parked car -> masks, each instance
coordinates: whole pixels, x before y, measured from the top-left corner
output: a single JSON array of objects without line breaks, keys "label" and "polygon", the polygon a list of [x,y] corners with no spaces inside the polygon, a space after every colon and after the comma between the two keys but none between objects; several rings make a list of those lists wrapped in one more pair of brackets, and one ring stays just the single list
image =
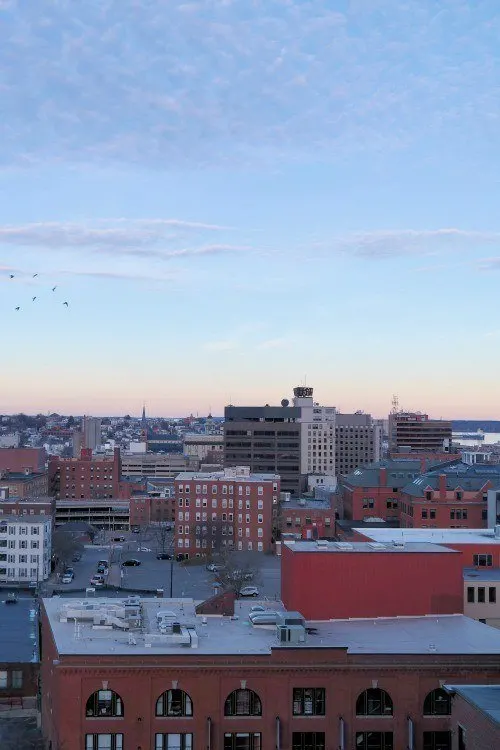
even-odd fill
[{"label": "parked car", "polygon": [[107,566],[103,565],[98,565],[97,568],[97,573],[102,575],[106,576],[109,574],[109,570]]},{"label": "parked car", "polygon": [[259,595],[259,590],[254,586],[246,586],[241,589],[239,593],[239,596],[244,597],[255,597]]},{"label": "parked car", "polygon": [[206,570],[212,572],[219,572],[224,570],[224,565],[220,564],[210,563],[206,565]]},{"label": "parked car", "polygon": [[95,574],[90,580],[90,584],[93,586],[99,587],[104,585],[104,576],[99,574]]},{"label": "parked car", "polygon": [[98,560],[97,564],[98,566],[102,566],[107,568],[109,567],[109,563],[107,559],[102,559],[104,560]]},{"label": "parked car", "polygon": [[139,546],[137,549],[137,551],[142,552],[151,552],[151,548],[148,548],[143,546]]},{"label": "parked car", "polygon": [[129,559],[122,562],[122,566],[132,566],[130,567],[136,566],[140,566],[142,562],[136,559]]},{"label": "parked car", "polygon": [[71,567],[66,567],[64,570],[63,576],[69,574],[74,576],[74,569]]},{"label": "parked car", "polygon": [[131,528],[131,532],[135,534],[139,534],[140,532],[140,528],[135,526]]},{"label": "parked car", "polygon": [[251,572],[244,572],[238,569],[234,569],[229,575],[229,578],[234,581],[243,579],[244,580],[252,580],[255,575]]},{"label": "parked car", "polygon": [[61,578],[63,584],[71,584],[74,578],[74,574],[71,572],[65,572],[62,577],[62,580]]},{"label": "parked car", "polygon": [[72,558],[72,562],[78,562],[80,561],[82,557],[82,553],[78,552],[75,552]]},{"label": "parked car", "polygon": [[172,560],[174,556],[168,553],[160,553],[156,556],[158,560]]},{"label": "parked car", "polygon": [[125,537],[123,536],[117,536],[112,539],[113,542],[125,542]]},{"label": "parked car", "polygon": [[260,605],[252,605],[250,609],[250,614],[255,613],[260,612],[258,613],[266,612],[266,608],[264,606]]}]

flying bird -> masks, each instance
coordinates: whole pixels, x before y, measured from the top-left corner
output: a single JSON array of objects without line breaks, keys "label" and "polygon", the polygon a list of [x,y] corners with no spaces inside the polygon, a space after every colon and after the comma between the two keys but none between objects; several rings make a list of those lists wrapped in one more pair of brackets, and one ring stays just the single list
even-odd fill
[{"label": "flying bird", "polygon": [[33,278],[37,277],[38,275],[38,273],[34,273],[36,274],[33,274]]},{"label": "flying bird", "polygon": [[32,296],[32,301],[35,301],[37,297],[35,295],[33,298]]},{"label": "flying bird", "polygon": [[57,287],[57,285],[53,287],[52,289],[53,293],[56,289]]},{"label": "flying bird", "polygon": [[62,303],[66,306],[69,307],[69,303],[66,301]]},{"label": "flying bird", "polygon": [[14,308],[16,309],[14,310],[19,311],[20,309],[20,307],[18,306]]},{"label": "flying bird", "polygon": [[12,279],[16,276],[14,274],[10,274],[10,278]]}]

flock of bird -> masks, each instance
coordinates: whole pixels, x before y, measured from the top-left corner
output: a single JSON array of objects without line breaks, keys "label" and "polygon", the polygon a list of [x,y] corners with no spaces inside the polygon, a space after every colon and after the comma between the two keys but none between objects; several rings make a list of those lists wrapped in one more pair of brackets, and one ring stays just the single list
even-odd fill
[{"label": "flock of bird", "polygon": [[[69,307],[69,302],[65,301],[61,304],[64,306]],[[38,273],[34,273],[31,278],[36,278],[40,275]],[[21,310],[21,306],[20,305],[15,307],[15,311],[19,311]],[[57,285],[56,285],[52,287],[52,292],[55,292],[57,288]],[[37,300],[37,296],[33,296],[32,298],[32,302],[34,302]],[[14,279],[15,278],[15,274],[10,274],[10,279]]]}]

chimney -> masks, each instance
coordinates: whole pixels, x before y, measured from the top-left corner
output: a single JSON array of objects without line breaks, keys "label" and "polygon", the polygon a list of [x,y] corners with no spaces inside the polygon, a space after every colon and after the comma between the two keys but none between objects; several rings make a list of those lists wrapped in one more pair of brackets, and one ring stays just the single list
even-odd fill
[{"label": "chimney", "polygon": [[380,486],[387,486],[387,468],[385,467],[381,467],[379,471],[379,482]]},{"label": "chimney", "polygon": [[439,493],[441,497],[444,497],[446,493],[446,488],[447,484],[446,483],[446,479],[447,479],[445,474],[440,474],[439,477]]},{"label": "chimney", "polygon": [[31,473],[31,469],[29,467],[25,467],[24,470],[24,474],[25,476],[29,476]]}]

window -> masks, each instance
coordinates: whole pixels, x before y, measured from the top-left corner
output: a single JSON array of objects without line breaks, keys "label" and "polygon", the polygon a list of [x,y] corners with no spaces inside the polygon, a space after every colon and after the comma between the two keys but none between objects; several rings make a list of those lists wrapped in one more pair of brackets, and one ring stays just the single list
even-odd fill
[{"label": "window", "polygon": [[393,705],[392,700],[386,691],[378,688],[371,688],[361,693],[356,702],[356,716],[380,716],[384,715],[389,716],[393,716]]},{"label": "window", "polygon": [[292,732],[292,750],[325,750],[325,732]]},{"label": "window", "polygon": [[458,725],[458,750],[466,750],[466,733],[464,728],[460,725]]},{"label": "window", "polygon": [[113,691],[109,690],[98,690],[91,695],[87,701],[86,708],[86,717],[123,717],[124,713],[123,708],[123,703],[121,697]]},{"label": "window", "polygon": [[239,689],[232,692],[227,698],[225,702],[224,713],[225,716],[262,716],[262,707],[260,698],[254,691],[246,689]]},{"label": "window", "polygon": [[123,734],[86,734],[86,742],[85,746],[86,750],[123,750]]},{"label": "window", "polygon": [[423,750],[451,750],[452,746],[451,739],[451,731],[428,731],[423,733]]},{"label": "window", "polygon": [[293,688],[293,715],[298,716],[313,716],[317,715],[321,716],[325,715],[325,688]]},{"label": "window", "polygon": [[424,703],[423,712],[424,716],[447,716],[451,714],[451,699],[448,693],[443,688],[438,688],[427,694]]},{"label": "window", "polygon": [[422,509],[421,514],[422,519],[427,519],[428,515],[428,513],[427,509]]},{"label": "window", "polygon": [[496,603],[496,588],[494,587],[489,587],[488,592],[488,599],[489,603]]},{"label": "window", "polygon": [[430,509],[429,514],[429,516],[431,520],[436,519],[436,510],[434,509]]},{"label": "window", "polygon": [[475,590],[474,587],[467,587],[467,602],[470,603],[474,603],[475,601],[475,593],[474,595]]},{"label": "window", "polygon": [[165,692],[158,698],[156,705],[156,716],[173,717],[189,717],[193,715],[193,707],[191,698],[187,693],[179,689],[173,689]]},{"label": "window", "polygon": [[194,746],[193,741],[193,734],[174,734],[170,733],[168,734],[156,734],[155,746],[155,750],[192,750]]},{"label": "window", "polygon": [[356,750],[393,750],[394,747],[393,742],[393,736],[392,732],[356,732]]},{"label": "window", "polygon": [[8,680],[8,672],[5,670],[1,670],[0,673],[0,689],[5,689],[7,688]]},{"label": "window", "polygon": [[12,688],[17,689],[18,689],[22,688],[23,684],[23,672],[20,670],[15,670],[13,671],[12,672]]},{"label": "window", "polygon": [[261,750],[261,733],[224,733],[224,750]]},{"label": "window", "polygon": [[478,603],[485,603],[485,587],[478,587],[477,591],[478,597],[477,599]]},{"label": "window", "polygon": [[492,567],[492,554],[474,554],[473,557],[473,565],[477,567]]}]

